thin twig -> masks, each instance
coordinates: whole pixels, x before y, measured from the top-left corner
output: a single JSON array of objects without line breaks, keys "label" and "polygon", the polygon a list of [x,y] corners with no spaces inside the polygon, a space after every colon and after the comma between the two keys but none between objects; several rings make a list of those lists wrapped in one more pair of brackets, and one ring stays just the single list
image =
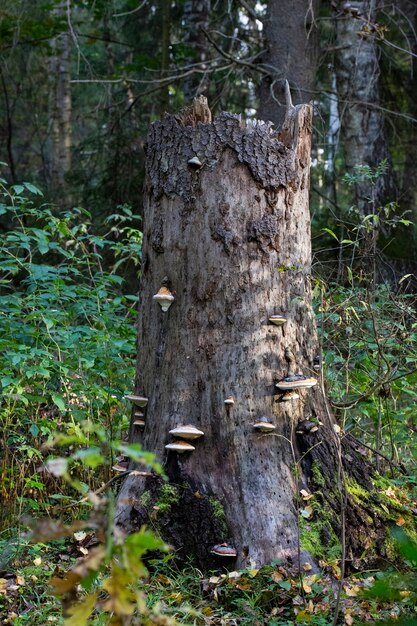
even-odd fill
[{"label": "thin twig", "polygon": [[143,1],[139,6],[134,9],[130,11],[114,14],[112,14],[112,17],[119,17],[124,16],[131,15],[135,13],[143,8],[147,1],[148,0],[143,0]]},{"label": "thin twig", "polygon": [[359,445],[364,447],[368,449],[375,454],[379,456],[385,460],[393,467],[397,470],[404,475],[407,475],[407,470],[399,465],[395,463],[391,460],[385,455],[379,451],[359,440],[350,433],[347,433],[343,436],[349,438]]}]

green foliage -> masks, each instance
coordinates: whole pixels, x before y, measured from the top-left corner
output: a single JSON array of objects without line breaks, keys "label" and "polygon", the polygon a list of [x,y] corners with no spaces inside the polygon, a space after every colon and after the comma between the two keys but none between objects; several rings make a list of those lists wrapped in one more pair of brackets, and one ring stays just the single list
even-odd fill
[{"label": "green foliage", "polygon": [[[393,537],[397,545],[398,551],[409,566],[409,571],[405,573],[395,572],[388,572],[379,574],[375,583],[370,590],[365,593],[366,597],[392,603],[397,603],[398,608],[395,617],[389,620],[377,621],[378,626],[411,626],[416,623],[417,618],[417,543],[411,540],[402,529],[397,528],[393,532]],[[407,609],[415,612],[416,614],[412,617],[401,616]]]},{"label": "green foliage", "polygon": [[[395,462],[415,462],[414,430],[416,425],[413,403],[417,373],[415,369],[417,350],[417,326],[414,313],[414,295],[396,292],[387,285],[377,286],[373,292],[359,284],[353,288],[329,284],[322,293],[318,315],[325,355],[324,371],[330,395],[339,414],[344,430],[376,448]],[[382,462],[380,457],[377,464]]]},{"label": "green foliage", "polygon": [[37,206],[23,195],[28,192],[36,199],[42,193],[30,183],[8,187],[0,180],[0,212],[8,227],[0,242],[0,392],[1,396],[0,425],[5,443],[1,454],[3,514],[12,513],[12,509],[47,509],[53,502],[44,490],[48,480],[41,468],[52,443],[70,442],[78,447],[71,459],[72,467],[83,468],[78,477],[86,487],[100,479],[99,474],[93,475],[90,470],[104,463],[108,467],[112,462],[112,450],[103,445],[106,441],[120,439],[128,424],[128,417],[122,399],[126,390],[126,381],[134,379],[136,296],[123,295],[123,277],[118,273],[132,257],[138,262],[141,234],[131,226],[134,216],[126,209],[120,216],[112,216],[110,231],[104,236],[95,231],[88,212],[79,208],[56,215],[48,205]]}]

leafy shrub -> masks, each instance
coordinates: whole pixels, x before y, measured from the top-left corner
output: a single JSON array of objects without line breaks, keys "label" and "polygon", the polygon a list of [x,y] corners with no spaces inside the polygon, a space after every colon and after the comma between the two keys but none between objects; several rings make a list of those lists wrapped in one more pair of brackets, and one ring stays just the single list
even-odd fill
[{"label": "leafy shrub", "polygon": [[[13,521],[13,514],[29,509],[38,510],[47,507],[59,497],[57,480],[51,489],[46,489],[46,482],[53,480],[40,471],[49,452],[44,444],[58,433],[85,447],[93,443],[99,429],[102,442],[117,439],[128,426],[128,419],[122,399],[129,381],[134,381],[136,296],[123,294],[124,279],[120,272],[139,262],[141,234],[132,224],[135,218],[125,206],[119,215],[111,216],[107,233],[99,234],[88,212],[78,208],[61,213],[42,203],[42,193],[29,182],[8,188],[4,180],[0,180],[0,218],[6,227],[0,245],[0,426],[2,434],[0,462],[4,523]],[[102,472],[93,475],[90,470],[102,461],[79,451],[78,463],[84,468],[79,477],[87,485],[106,477],[113,453],[109,447]]]}]

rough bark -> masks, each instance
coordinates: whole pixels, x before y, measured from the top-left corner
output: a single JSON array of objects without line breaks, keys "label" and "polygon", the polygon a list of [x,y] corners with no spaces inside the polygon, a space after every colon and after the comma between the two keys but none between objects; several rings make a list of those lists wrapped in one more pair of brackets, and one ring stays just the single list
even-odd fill
[{"label": "rough bark", "polygon": [[319,34],[317,22],[320,0],[312,0],[308,3],[303,0],[269,0],[267,7],[267,11],[264,23],[264,40],[266,50],[261,62],[270,69],[270,75],[262,80],[259,91],[259,109],[258,114],[261,119],[274,122],[280,128],[285,118],[285,100],[284,81],[288,80],[293,96],[294,103],[307,103],[314,98],[314,87],[316,79],[318,54],[318,38]]},{"label": "rough bark", "polygon": [[346,3],[340,2],[336,15],[336,70],[339,111],[346,166],[347,172],[354,173],[354,166],[367,165],[375,169],[383,160],[387,160],[388,166],[386,172],[380,176],[374,185],[367,179],[360,180],[354,185],[355,201],[362,215],[372,213],[386,202],[396,200],[396,191],[391,163],[384,128],[384,117],[380,107],[379,86],[379,56],[376,33],[373,29],[376,23],[377,3],[373,0],[363,0],[349,3],[349,10],[342,10]]},{"label": "rough bark", "polygon": [[[309,105],[291,108],[282,132],[278,136],[267,123],[244,124],[237,115],[223,113],[212,122],[207,109],[191,109],[153,124],[148,135],[144,220],[144,236],[136,391],[149,396],[143,433],[132,424],[131,437],[164,462],[172,492],[168,500],[160,479],[129,476],[124,482],[119,498],[117,525],[128,532],[147,522],[158,527],[180,557],[193,556],[202,568],[220,564],[210,548],[226,540],[237,548],[237,566],[264,564],[278,558],[296,564],[299,556],[299,489],[315,490],[314,461],[321,466],[320,498],[332,506],[334,528],[340,530],[340,496],[336,482],[339,443],[322,384],[299,392],[300,400],[284,402],[274,384],[287,374],[289,364],[296,372],[314,376],[313,360],[319,350],[311,298],[310,220],[308,210],[309,175],[312,110]],[[171,441],[169,429],[189,422],[206,432],[191,455],[167,454],[164,446]],[[176,299],[165,314],[152,299],[166,276]],[[278,426],[274,434],[257,434],[252,424],[264,414]],[[319,430],[308,435],[296,434],[298,423],[312,416],[320,421]],[[281,313],[289,320],[281,328],[268,323],[269,316]],[[362,468],[362,457],[351,448],[348,465]],[[186,163],[197,154],[203,168],[194,172]],[[233,394],[236,403],[228,408],[223,400]]]}]

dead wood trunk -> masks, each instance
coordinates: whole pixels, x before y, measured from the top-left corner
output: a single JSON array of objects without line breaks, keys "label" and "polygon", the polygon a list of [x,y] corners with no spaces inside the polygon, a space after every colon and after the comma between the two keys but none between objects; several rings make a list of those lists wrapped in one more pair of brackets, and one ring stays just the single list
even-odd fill
[{"label": "dead wood trunk", "polygon": [[[208,567],[225,560],[210,553],[213,546],[226,541],[237,548],[237,566],[265,564],[276,558],[296,563],[299,556],[299,509],[304,506],[298,494],[301,488],[311,492],[318,483],[322,500],[331,502],[330,526],[340,530],[339,511],[340,499],[336,483],[338,444],[321,380],[313,389],[300,389],[298,400],[284,401],[274,384],[288,374],[288,351],[296,361],[289,364],[296,374],[319,375],[312,364],[319,349],[311,298],[310,222],[308,204],[312,110],[308,104],[292,108],[284,129],[279,135],[263,122],[244,124],[237,115],[223,113],[212,122],[207,107],[200,116],[193,108],[153,124],[148,135],[144,219],[144,237],[140,303],[136,391],[149,397],[143,431],[131,424],[131,440],[140,441],[164,463],[170,484],[163,486],[159,479],[128,476],[119,495],[117,525],[128,532],[146,522],[160,529],[165,539],[175,546],[177,556],[193,556],[201,567]],[[168,431],[178,425],[192,423],[206,434],[195,442],[195,451],[182,456],[164,449],[172,439]],[[165,313],[152,298],[166,276],[176,300]],[[252,424],[265,415],[278,427],[272,434],[258,434]],[[313,433],[301,434],[299,424],[305,420],[321,422]],[[288,319],[284,326],[268,323],[272,314],[282,314]],[[191,168],[187,162],[196,155],[203,165],[198,171]],[[353,465],[359,454],[353,450],[347,464]],[[234,396],[235,405],[224,405],[227,396]]]}]

